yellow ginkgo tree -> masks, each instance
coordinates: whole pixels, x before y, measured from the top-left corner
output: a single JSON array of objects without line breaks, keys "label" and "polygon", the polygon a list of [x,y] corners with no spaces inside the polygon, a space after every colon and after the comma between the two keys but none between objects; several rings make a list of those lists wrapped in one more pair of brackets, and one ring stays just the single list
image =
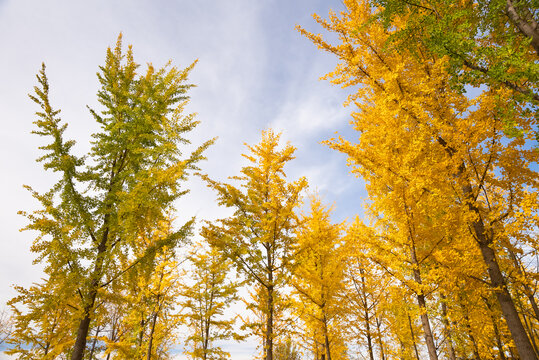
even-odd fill
[{"label": "yellow ginkgo tree", "polygon": [[[181,284],[184,280],[179,271],[180,261],[175,249],[166,246],[159,249],[152,258],[140,262],[121,277],[113,280],[111,291],[103,294],[106,310],[104,316],[105,320],[103,325],[106,335],[97,338],[105,342],[107,356],[112,356],[112,359],[129,359],[133,358],[152,359],[169,353],[171,347],[177,340],[177,330],[181,323],[179,315],[179,298],[181,291]],[[158,228],[140,235],[133,254],[123,254],[120,261],[125,267],[139,257],[150,247],[169,236],[172,226],[172,219],[160,223]],[[112,316],[116,312],[117,318]]]},{"label": "yellow ginkgo tree", "polygon": [[302,217],[301,225],[298,229],[296,250],[294,258],[292,288],[296,299],[294,308],[304,325],[300,328],[300,336],[310,344],[310,351],[314,354],[316,359],[323,358],[330,360],[346,359],[346,352],[345,323],[349,321],[343,317],[341,300],[339,296],[344,284],[345,251],[342,236],[343,224],[332,224],[330,217],[331,209],[325,208],[319,198],[312,196],[310,212]]},{"label": "yellow ginkgo tree", "polygon": [[[469,249],[455,266],[479,259],[478,265],[483,271],[494,295],[521,359],[537,359],[530,337],[535,336],[524,328],[507,276],[515,271],[514,266],[504,260],[508,247],[524,253],[530,248],[537,252],[537,239],[529,236],[530,229],[537,229],[537,190],[539,186],[536,166],[539,154],[531,145],[537,120],[533,114],[511,101],[511,91],[502,87],[493,87],[473,98],[451,87],[447,70],[448,58],[435,56],[419,43],[412,54],[410,49],[393,47],[388,41],[389,36],[409,21],[405,15],[392,18],[392,28],[388,29],[376,15],[381,9],[369,5],[368,1],[346,0],[346,9],[339,14],[331,13],[329,20],[317,19],[326,30],[338,34],[338,44],[327,43],[321,36],[301,31],[321,48],[334,54],[341,60],[335,71],[327,75],[334,83],[355,89],[347,101],[355,106],[352,123],[358,134],[358,142],[353,142],[341,137],[328,142],[329,146],[348,155],[352,171],[366,180],[372,217],[382,221],[403,250],[407,249],[416,294],[424,296],[429,290],[429,274],[435,265],[432,256],[435,252],[450,254],[454,244]],[[504,119],[509,118],[522,133],[521,137],[509,138],[504,133]],[[423,321],[430,359],[437,359],[437,351],[430,337],[427,324]]]},{"label": "yellow ginkgo tree", "polygon": [[240,283],[231,279],[231,260],[223,257],[217,248],[211,247],[206,250],[207,244],[197,244],[189,258],[191,266],[186,275],[186,281],[181,287],[182,323],[189,328],[189,334],[185,340],[187,347],[185,352],[191,359],[212,360],[230,358],[230,354],[219,346],[219,342],[233,339],[238,340],[243,338],[235,329],[236,318],[229,313],[231,305],[238,300],[237,291]]},{"label": "yellow ginkgo tree", "polygon": [[279,135],[270,130],[262,132],[262,140],[258,145],[248,146],[249,153],[243,155],[251,164],[242,168],[241,175],[233,178],[241,183],[241,187],[215,181],[205,176],[208,186],[217,192],[219,204],[232,208],[235,212],[232,216],[206,225],[204,230],[206,238],[226,256],[232,260],[240,273],[244,275],[249,282],[256,285],[258,302],[254,304],[264,317],[263,334],[263,351],[265,360],[273,360],[273,346],[276,335],[274,331],[276,309],[280,291],[289,281],[289,269],[298,221],[295,211],[301,203],[301,193],[308,186],[305,177],[291,182],[287,182],[284,167],[288,161],[292,160],[295,149],[290,143],[279,149]]}]

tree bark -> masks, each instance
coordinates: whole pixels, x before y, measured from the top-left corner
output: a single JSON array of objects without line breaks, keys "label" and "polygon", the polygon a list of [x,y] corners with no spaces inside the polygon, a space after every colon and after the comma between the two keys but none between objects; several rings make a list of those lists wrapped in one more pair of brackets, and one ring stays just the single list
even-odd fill
[{"label": "tree bark", "polygon": [[415,354],[417,360],[420,360],[419,354],[417,346],[413,329],[412,321],[410,315],[408,315],[409,325],[410,330],[412,339],[413,346]]},{"label": "tree bark", "polygon": [[[426,299],[422,289],[417,293],[417,299],[420,310],[420,315],[422,326],[430,360],[438,360],[434,339],[430,324],[429,318],[427,312]],[[413,272],[414,280],[417,284],[422,285],[422,280],[416,253],[415,244],[413,238],[414,234],[410,228],[410,244],[411,262],[414,267]]]},{"label": "tree bark", "polygon": [[273,294],[273,287],[271,284],[267,289],[267,293],[268,297],[267,302],[267,307],[268,315],[267,313],[266,332],[266,342],[265,347],[266,355],[265,360],[273,360],[273,317],[274,313]]},{"label": "tree bark", "polygon": [[325,309],[323,309],[323,326],[324,334],[325,348],[326,358],[327,360],[331,360],[331,355],[329,338],[328,331],[327,323],[327,319],[325,311]]},{"label": "tree bark", "polygon": [[375,319],[377,330],[377,337],[378,345],[380,349],[380,356],[381,360],[385,360],[385,355],[382,338],[381,329],[381,320],[378,318],[380,317],[375,317]]},{"label": "tree bark", "polygon": [[451,360],[456,360],[456,357],[453,342],[450,324],[449,323],[447,311],[446,299],[445,295],[441,294],[441,303],[442,317],[442,321],[444,328],[445,336],[447,343],[448,358]]},{"label": "tree bark", "polygon": [[488,246],[486,239],[484,228],[482,222],[477,221],[473,224],[483,258],[488,270],[492,285],[495,290],[496,297],[508,326],[520,357],[523,360],[537,360],[537,357],[522,323],[513,301],[505,284],[505,280],[495,257],[494,250]]},{"label": "tree bark", "polygon": [[366,286],[365,281],[364,270],[360,267],[361,281],[363,299],[364,315],[366,330],[367,343],[368,347],[369,356],[370,360],[374,360],[374,355],[372,342],[372,338],[370,328],[370,321],[368,305],[368,301],[366,293]]},{"label": "tree bark", "polygon": [[86,346],[87,339],[89,328],[91,321],[92,310],[94,306],[102,275],[104,256],[106,251],[108,239],[108,223],[110,215],[106,214],[104,218],[104,228],[103,235],[97,249],[97,254],[94,266],[94,268],[90,277],[90,283],[88,291],[89,293],[83,311],[83,317],[80,322],[78,327],[76,340],[72,351],[71,360],[83,360],[84,353]]},{"label": "tree bark", "polygon": [[[520,357],[523,360],[538,360],[527,334],[516,310],[514,303],[506,286],[505,279],[497,262],[494,250],[488,246],[493,242],[493,234],[488,235],[479,208],[475,205],[476,199],[472,185],[466,175],[466,165],[463,160],[459,166],[458,171],[453,175],[462,181],[461,190],[470,212],[476,216],[475,220],[471,221],[470,226],[478,244],[491,281],[495,294]],[[437,137],[437,141],[445,150],[448,155],[452,158],[456,151],[441,137]]]},{"label": "tree bark", "polygon": [[517,27],[521,33],[530,38],[532,46],[539,55],[539,35],[537,22],[533,19],[529,19],[531,23],[530,23],[520,16],[515,8],[512,0],[506,0],[506,14]]},{"label": "tree bark", "polygon": [[[155,330],[158,315],[158,311],[157,310],[153,313],[152,317],[152,321],[149,335],[148,346],[147,355],[146,360],[151,360],[152,349],[153,341],[153,337]],[[159,302],[159,297],[158,300]]]}]

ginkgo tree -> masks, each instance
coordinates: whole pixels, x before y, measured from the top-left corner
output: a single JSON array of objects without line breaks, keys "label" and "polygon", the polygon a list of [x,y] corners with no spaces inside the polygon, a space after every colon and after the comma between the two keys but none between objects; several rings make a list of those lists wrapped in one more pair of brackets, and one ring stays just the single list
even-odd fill
[{"label": "ginkgo tree", "polygon": [[264,359],[273,360],[273,346],[276,335],[274,331],[276,309],[280,296],[279,292],[289,281],[289,269],[298,221],[295,211],[301,203],[302,192],[307,186],[307,181],[303,177],[295,181],[287,182],[284,168],[285,164],[294,158],[295,149],[290,143],[279,149],[279,135],[270,130],[262,132],[262,140],[258,145],[248,146],[249,153],[243,155],[251,164],[242,168],[241,176],[233,177],[241,183],[241,188],[212,180],[207,176],[203,176],[209,187],[217,191],[219,204],[232,208],[235,212],[231,217],[207,224],[204,229],[205,237],[226,256],[232,260],[241,274],[245,275],[248,281],[257,286],[255,306],[264,316],[263,343]]},{"label": "ginkgo tree", "polygon": [[[334,45],[323,40],[321,36],[301,31],[321,48],[338,56],[341,62],[329,76],[336,84],[355,87],[348,100],[358,109],[352,113],[354,129],[358,131],[358,142],[354,143],[342,137],[328,142],[331,147],[348,155],[354,172],[366,180],[372,216],[380,218],[390,226],[400,244],[409,251],[411,262],[415,263],[413,252],[422,249],[426,258],[435,252],[450,254],[454,244],[465,244],[468,249],[460,263],[475,262],[482,269],[491,292],[496,298],[520,357],[526,359],[537,359],[530,338],[533,334],[526,331],[509,286],[508,277],[515,269],[504,260],[506,248],[513,247],[524,252],[527,248],[538,249],[536,240],[528,236],[530,229],[537,229],[537,173],[530,164],[537,164],[539,153],[532,148],[533,128],[538,122],[523,105],[512,101],[512,92],[504,87],[492,87],[475,98],[470,98],[450,85],[450,76],[447,70],[448,58],[436,56],[420,44],[413,50],[392,46],[388,40],[391,34],[406,26],[412,15],[394,16],[389,30],[377,15],[382,8],[371,7],[367,1],[345,1],[346,10],[339,14],[331,13],[329,20],[317,19],[326,29],[339,35],[339,43]],[[423,261],[423,269],[417,263],[410,268],[412,272],[421,271],[421,282],[416,275],[416,293],[424,295],[429,286],[423,279],[434,268]],[[515,126],[522,131],[522,136],[511,139],[505,138],[504,125],[508,110]],[[430,340],[429,354],[434,360],[438,354]]]},{"label": "ginkgo tree", "polygon": [[[49,85],[44,66],[37,77],[38,83],[31,98],[39,107],[34,133],[48,140],[47,145],[42,146],[43,156],[38,159],[46,169],[58,175],[59,181],[46,193],[31,192],[41,205],[41,209],[30,213],[22,213],[30,220],[25,229],[37,231],[38,235],[32,246],[38,261],[45,264],[45,276],[55,281],[55,290],[62,291],[54,296],[72,301],[69,305],[69,328],[73,329],[69,352],[71,360],[82,360],[100,296],[108,286],[138,264],[152,259],[162,247],[173,248],[189,235],[192,221],[150,245],[128,264],[120,264],[118,255],[132,252],[139,239],[139,235],[150,229],[156,229],[173,207],[173,202],[186,191],[179,184],[188,178],[189,171],[196,168],[195,164],[203,158],[202,153],[213,141],[208,141],[197,147],[191,154],[183,155],[180,145],[190,142],[184,135],[194,129],[198,123],[192,114],[184,115],[184,108],[188,101],[187,92],[191,86],[185,82],[194,63],[182,71],[169,65],[159,69],[149,64],[142,74],[137,73],[139,66],[134,60],[131,47],[123,53],[121,35],[115,48],[107,50],[105,63],[97,74],[101,87],[98,93],[100,109],[90,109],[91,114],[101,129],[93,135],[91,150],[85,156],[79,157],[74,154],[75,141],[65,139],[67,124],[62,121],[50,102]],[[21,302],[33,301],[22,291]],[[23,320],[20,315],[14,321]]]},{"label": "ginkgo tree", "polygon": [[219,346],[219,342],[230,340],[239,340],[243,337],[235,330],[236,317],[229,313],[231,305],[239,299],[237,293],[240,283],[231,279],[231,260],[223,257],[221,253],[214,247],[204,248],[208,246],[207,243],[196,245],[189,257],[191,268],[187,270],[187,282],[181,286],[181,293],[182,321],[189,329],[188,335],[185,340],[187,348],[185,352],[190,358],[206,360],[230,358],[230,354]]},{"label": "ginkgo tree", "polygon": [[330,217],[331,209],[325,208],[319,198],[312,196],[310,212],[302,216],[301,225],[297,231],[297,242],[294,258],[292,288],[296,299],[294,309],[303,323],[299,331],[304,341],[309,343],[311,352],[315,355],[316,359],[336,360],[346,358],[345,323],[348,321],[342,311],[342,302],[339,295],[344,286],[345,253],[347,249],[344,244],[341,234],[345,224],[332,224]]}]

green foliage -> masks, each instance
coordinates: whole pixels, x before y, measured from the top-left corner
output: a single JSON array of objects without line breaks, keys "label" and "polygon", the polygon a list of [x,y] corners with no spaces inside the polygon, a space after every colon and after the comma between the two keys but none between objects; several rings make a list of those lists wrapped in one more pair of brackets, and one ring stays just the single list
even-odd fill
[{"label": "green foliage", "polygon": [[[433,57],[449,57],[448,70],[451,75],[450,85],[464,92],[470,85],[476,87],[483,85],[495,89],[501,86],[512,90],[515,102],[527,106],[532,112],[536,112],[539,101],[539,29],[537,25],[539,3],[535,0],[498,0],[488,1],[484,0],[466,1],[441,0],[431,1],[372,0],[371,5],[380,11],[375,16],[382,19],[387,29],[391,31],[390,44],[397,51],[403,48],[417,54],[419,44],[426,47]],[[515,125],[508,116],[505,118],[508,136],[520,136],[522,129],[515,129]]]}]

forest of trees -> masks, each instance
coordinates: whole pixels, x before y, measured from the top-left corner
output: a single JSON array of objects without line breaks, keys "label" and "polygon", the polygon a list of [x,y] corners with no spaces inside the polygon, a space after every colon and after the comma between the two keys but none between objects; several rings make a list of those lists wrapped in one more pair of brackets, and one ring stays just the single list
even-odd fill
[{"label": "forest of trees", "polygon": [[[73,153],[74,141],[63,136],[67,126],[49,100],[49,85],[44,64],[31,97],[38,107],[34,133],[48,140],[38,161],[57,175],[57,182],[44,194],[27,187],[40,205],[38,210],[24,213],[30,229],[37,235],[30,249],[44,269],[43,278],[27,288],[17,286],[18,295],[8,303],[10,311],[0,313],[0,343],[9,355],[19,359],[173,359],[179,346],[190,359],[230,359],[225,344],[254,337],[259,340],[259,360],[515,359],[539,359],[539,121],[539,47],[538,2],[530,0],[429,0],[343,0],[345,11],[314,17],[328,35],[313,34],[299,26],[297,30],[321,49],[335,55],[340,63],[324,78],[347,90],[353,130],[325,142],[327,148],[345,153],[351,173],[365,181],[367,193],[365,216],[338,223],[332,221],[333,206],[308,190],[308,178],[288,179],[285,170],[296,149],[270,128],[262,131],[260,142],[247,146],[243,156],[249,163],[223,183],[198,167],[215,139],[189,146],[188,134],[199,124],[194,115],[184,113],[190,87],[188,76],[195,63],[182,70],[170,65],[157,69],[150,64],[141,72],[130,47],[123,49],[121,35],[98,72],[100,108],[89,111],[101,129],[92,136],[91,150],[80,158]],[[177,223],[175,201],[187,193],[187,179],[198,175],[216,195],[219,205],[230,209],[231,216],[211,222],[193,218],[184,224]],[[241,304],[246,310],[239,315],[231,309]]]}]

